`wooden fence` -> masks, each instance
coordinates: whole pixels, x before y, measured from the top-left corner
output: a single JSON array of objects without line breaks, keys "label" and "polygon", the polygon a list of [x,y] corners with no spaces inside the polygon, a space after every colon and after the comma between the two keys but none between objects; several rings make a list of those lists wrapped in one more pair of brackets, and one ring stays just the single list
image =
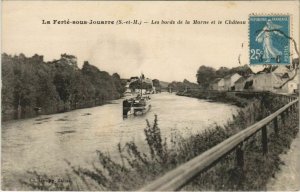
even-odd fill
[{"label": "wooden fence", "polygon": [[186,184],[192,180],[192,178],[202,172],[214,163],[218,161],[223,157],[234,150],[236,151],[236,158],[237,166],[243,167],[244,163],[244,158],[243,143],[249,138],[253,136],[258,132],[261,131],[262,138],[261,140],[262,144],[263,154],[268,154],[268,142],[267,125],[273,122],[275,135],[278,135],[278,130],[279,128],[278,119],[280,115],[283,123],[284,123],[289,113],[291,113],[297,110],[298,98],[290,97],[283,95],[282,97],[290,102],[272,114],[258,122],[250,126],[222,142],[198,156],[172,170],[156,180],[141,189],[141,191],[173,191],[178,190]]}]

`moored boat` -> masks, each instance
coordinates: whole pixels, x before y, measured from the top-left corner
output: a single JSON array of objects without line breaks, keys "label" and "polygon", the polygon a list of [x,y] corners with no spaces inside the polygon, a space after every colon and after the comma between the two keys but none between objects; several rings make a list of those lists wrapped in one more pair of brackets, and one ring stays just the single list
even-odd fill
[{"label": "moored boat", "polygon": [[146,113],[150,110],[151,106],[150,97],[145,95],[146,96],[142,96],[138,95],[138,96],[134,98],[126,99],[123,102],[123,117],[125,117],[125,118],[132,115],[135,116],[142,115]]}]

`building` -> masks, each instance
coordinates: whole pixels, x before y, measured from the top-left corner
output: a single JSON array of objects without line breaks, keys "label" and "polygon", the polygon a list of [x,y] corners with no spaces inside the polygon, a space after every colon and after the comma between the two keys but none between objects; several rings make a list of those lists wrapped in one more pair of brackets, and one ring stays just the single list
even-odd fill
[{"label": "building", "polygon": [[244,90],[247,78],[243,77],[240,77],[234,84],[236,92],[237,91],[243,91]]},{"label": "building", "polygon": [[225,77],[224,78],[224,90],[235,90],[235,86],[234,88],[235,84],[234,83],[241,77],[238,73],[234,73],[236,74],[228,75]]},{"label": "building", "polygon": [[277,74],[281,76],[287,73],[290,73],[290,70],[285,66],[281,66],[277,67],[274,71],[271,72]]},{"label": "building", "polygon": [[[253,81],[253,90],[260,91],[269,91],[279,93],[289,93],[289,94],[293,93],[298,90],[299,85],[299,81],[298,72],[295,75],[295,71],[291,71],[287,68],[285,66],[281,66],[279,67],[273,71],[268,73],[264,72],[259,73],[254,76]],[[288,79],[293,78],[292,81]]]},{"label": "building", "polygon": [[250,76],[246,78],[244,87],[244,91],[249,91],[253,90],[253,80],[255,75],[253,74],[250,75]]},{"label": "building", "polygon": [[210,85],[210,89],[213,90],[219,91],[223,91],[225,90],[224,85],[224,79],[222,78],[218,78],[214,80]]},{"label": "building", "polygon": [[284,88],[287,90],[285,90],[282,88],[279,87],[285,83],[289,78],[282,77],[281,74],[269,73],[258,73],[260,74],[256,74],[253,79],[253,90],[258,91],[269,91],[279,93],[286,93],[288,88]]},{"label": "building", "polygon": [[218,82],[219,82],[221,78],[217,78],[212,82],[211,82],[209,87],[211,91],[212,90],[218,90]]},{"label": "building", "polygon": [[274,78],[271,73],[268,73],[263,72],[256,74],[253,78],[253,82],[252,86],[254,91],[273,91],[273,87],[272,82],[275,81],[276,81],[276,79],[272,80],[272,78]]},{"label": "building", "polygon": [[[153,83],[152,79],[148,78],[146,78],[142,80],[139,77],[135,76],[136,77],[131,77],[128,81],[127,79],[127,83],[125,87],[126,89],[125,94],[136,93],[143,93],[143,95],[147,91],[151,93],[156,93],[156,89],[153,85]],[[135,91],[130,88],[130,85],[133,83],[137,82],[137,80],[139,84],[143,83],[141,82],[149,84],[151,87],[151,91],[148,87],[147,89],[149,90],[144,89],[140,90],[142,89],[135,89]]]},{"label": "building", "polygon": [[293,93],[297,93],[299,88],[299,82],[298,84],[297,80],[293,79],[293,80],[287,82],[287,84],[285,84],[282,88],[284,93],[293,94]]}]

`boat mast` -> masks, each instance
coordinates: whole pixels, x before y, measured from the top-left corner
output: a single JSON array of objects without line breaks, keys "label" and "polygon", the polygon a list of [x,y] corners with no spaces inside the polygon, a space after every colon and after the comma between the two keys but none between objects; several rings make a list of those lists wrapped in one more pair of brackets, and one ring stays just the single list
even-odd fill
[{"label": "boat mast", "polygon": [[141,98],[142,96],[142,87],[143,83],[142,85],[143,82],[144,74],[142,73],[140,78],[141,82]]}]

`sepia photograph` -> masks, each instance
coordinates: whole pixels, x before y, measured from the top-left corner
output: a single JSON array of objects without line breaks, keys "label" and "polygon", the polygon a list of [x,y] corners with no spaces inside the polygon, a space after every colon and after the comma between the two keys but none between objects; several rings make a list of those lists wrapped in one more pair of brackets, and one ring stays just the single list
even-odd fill
[{"label": "sepia photograph", "polygon": [[2,4],[1,21],[1,190],[6,191],[218,191],[300,191],[299,82],[299,1],[64,1],[18,1],[4,0]]}]

